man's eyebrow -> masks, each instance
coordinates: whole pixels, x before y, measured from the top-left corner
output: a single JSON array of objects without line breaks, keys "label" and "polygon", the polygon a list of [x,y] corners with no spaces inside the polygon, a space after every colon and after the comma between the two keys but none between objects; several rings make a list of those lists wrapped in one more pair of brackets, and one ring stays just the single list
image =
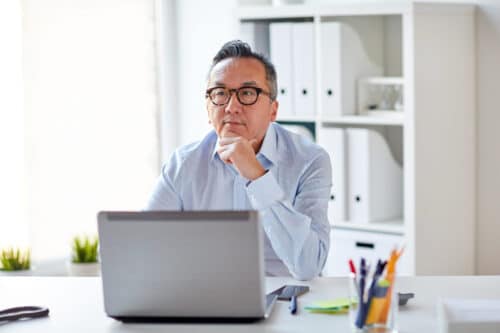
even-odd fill
[{"label": "man's eyebrow", "polygon": [[[257,86],[257,82],[255,81],[246,81],[242,83],[241,86]],[[212,87],[226,87],[225,83],[218,81],[214,81]]]},{"label": "man's eyebrow", "polygon": [[243,82],[242,85],[243,86],[255,86],[257,85],[256,81],[245,81],[247,82]]}]

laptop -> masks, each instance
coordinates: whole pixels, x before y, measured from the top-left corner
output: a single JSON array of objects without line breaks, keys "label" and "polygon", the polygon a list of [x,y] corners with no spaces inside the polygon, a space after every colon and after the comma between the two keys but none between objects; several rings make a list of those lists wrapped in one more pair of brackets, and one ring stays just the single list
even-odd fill
[{"label": "laptop", "polygon": [[277,297],[273,295],[266,298],[265,289],[263,246],[263,237],[259,213],[255,211],[165,211],[119,212],[103,211],[98,214],[98,227],[105,312],[108,316],[124,322],[249,322],[263,319],[268,316]]}]

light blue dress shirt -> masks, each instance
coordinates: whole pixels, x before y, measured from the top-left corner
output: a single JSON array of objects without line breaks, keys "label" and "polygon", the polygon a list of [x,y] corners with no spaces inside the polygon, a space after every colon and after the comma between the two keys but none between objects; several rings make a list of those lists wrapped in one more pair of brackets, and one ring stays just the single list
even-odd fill
[{"label": "light blue dress shirt", "polygon": [[212,131],[201,141],[184,146],[175,151],[168,162],[163,166],[161,174],[146,209],[151,210],[260,210],[262,218],[262,223],[265,233],[265,248],[266,274],[273,276],[281,276],[292,275],[295,279],[305,280],[313,278],[321,272],[328,254],[330,226],[328,221],[327,212],[331,186],[331,165],[329,157],[325,150],[308,139],[288,131],[276,123],[270,124],[257,158],[268,173],[251,182],[239,175],[234,166],[223,162],[216,151],[218,140],[216,133]]}]

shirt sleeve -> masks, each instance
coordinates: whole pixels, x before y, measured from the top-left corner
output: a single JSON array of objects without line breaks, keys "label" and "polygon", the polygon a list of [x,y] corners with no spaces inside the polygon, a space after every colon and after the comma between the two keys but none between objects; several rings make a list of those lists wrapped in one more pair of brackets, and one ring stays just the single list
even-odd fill
[{"label": "shirt sleeve", "polygon": [[181,160],[177,152],[173,154],[168,163],[164,164],[160,176],[159,176],[153,191],[145,208],[145,210],[182,210],[183,207],[181,198],[174,185],[174,180],[179,177],[175,177],[180,171]]},{"label": "shirt sleeve", "polygon": [[254,209],[261,211],[263,227],[276,253],[281,259],[295,278],[301,280],[311,279],[319,275],[325,263],[328,254],[330,227],[327,214],[331,185],[331,165],[329,155],[322,150],[319,155],[305,168],[298,185],[298,189],[292,204],[285,195],[272,173],[268,171],[265,175],[250,183],[247,187],[247,193]]}]

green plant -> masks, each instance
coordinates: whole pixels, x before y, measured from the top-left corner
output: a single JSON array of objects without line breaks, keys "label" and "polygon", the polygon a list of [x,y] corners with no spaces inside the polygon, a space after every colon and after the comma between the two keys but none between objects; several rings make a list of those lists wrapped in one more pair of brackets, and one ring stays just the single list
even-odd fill
[{"label": "green plant", "polygon": [[29,249],[23,251],[20,249],[9,248],[1,250],[1,255],[0,260],[2,266],[0,270],[5,271],[11,271],[26,270],[30,269],[31,263],[31,254]]},{"label": "green plant", "polygon": [[77,236],[73,238],[72,251],[72,263],[94,263],[98,262],[98,238],[96,237],[83,236],[81,237]]}]

